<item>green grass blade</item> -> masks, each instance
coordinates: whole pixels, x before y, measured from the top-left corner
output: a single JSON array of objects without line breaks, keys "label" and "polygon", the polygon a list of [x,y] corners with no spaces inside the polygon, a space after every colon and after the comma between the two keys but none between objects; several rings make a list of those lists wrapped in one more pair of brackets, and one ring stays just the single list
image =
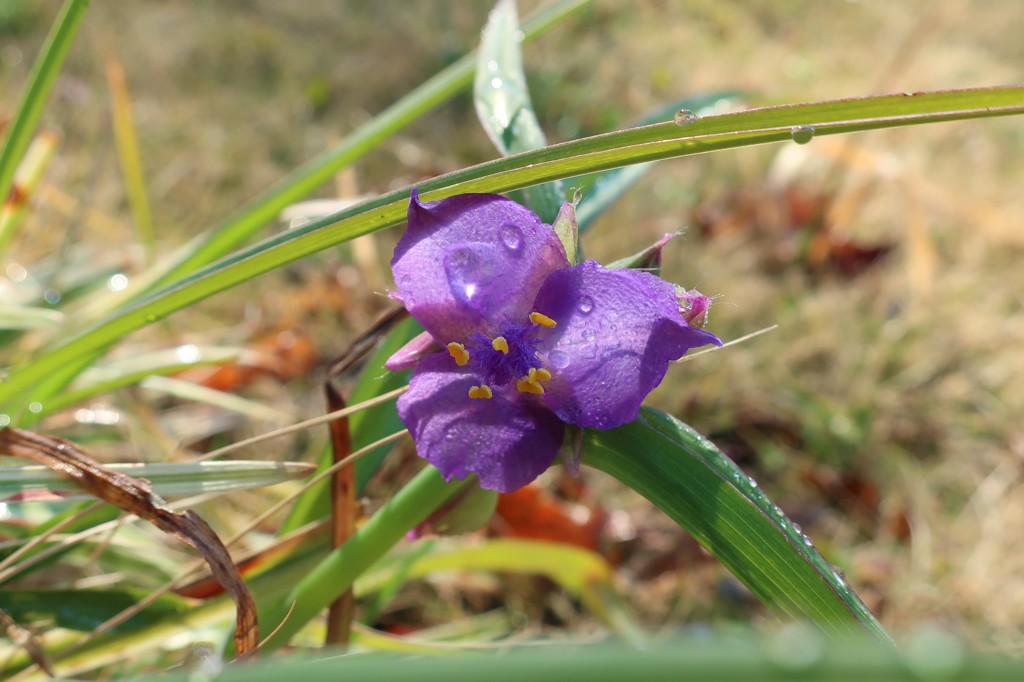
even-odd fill
[{"label": "green grass blade", "polygon": [[[177,496],[270,486],[290,480],[304,478],[313,472],[314,467],[308,463],[291,462],[235,460],[179,463],[110,463],[103,465],[112,470],[149,481],[155,493],[164,496]],[[80,491],[80,486],[47,467],[36,465],[0,467],[0,499],[16,494],[43,491],[59,493]],[[65,495],[63,499],[95,499],[86,495]]]},{"label": "green grass blade", "polygon": [[261,608],[259,619],[262,627],[273,632],[263,644],[260,651],[269,652],[287,643],[294,634],[353,584],[355,580],[400,541],[407,532],[421,523],[467,485],[468,481],[457,481],[446,483],[438,470],[429,465],[400,490],[380,509],[343,545],[333,551],[297,583],[284,600],[267,608]]},{"label": "green grass blade", "polygon": [[[20,589],[15,591],[4,591],[0,597],[6,611],[18,622],[37,622],[42,620],[60,628],[88,632],[122,610],[132,606],[145,596],[145,592],[132,590],[32,589]],[[127,632],[156,623],[165,618],[179,616],[188,610],[188,603],[183,599],[173,596],[164,596],[130,619],[115,628],[113,632]]]},{"label": "green grass blade", "polygon": [[886,632],[841,576],[754,483],[707,440],[682,422],[655,410],[645,409],[638,421],[610,431],[587,431],[583,462],[608,473],[651,500],[714,555],[764,603],[777,612],[813,622],[834,637],[869,634],[884,644],[891,642]]},{"label": "green grass blade", "polygon": [[10,240],[28,215],[40,183],[54,155],[59,138],[55,132],[43,130],[27,148],[14,173],[8,201],[5,201],[0,209],[0,254],[4,253]]},{"label": "green grass blade", "polygon": [[123,68],[117,59],[110,55],[106,63],[107,81],[111,96],[112,114],[112,123],[120,168],[137,234],[146,251],[147,260],[151,261],[155,255],[156,245],[156,237],[143,169],[129,93]]},{"label": "green grass blade", "polygon": [[361,595],[386,588],[400,571],[405,579],[422,578],[440,571],[470,571],[507,572],[542,575],[559,584],[587,607],[589,611],[626,639],[640,646],[646,643],[646,638],[630,613],[625,601],[614,585],[614,569],[600,554],[581,547],[549,541],[525,539],[493,539],[477,544],[435,547],[407,565],[398,565],[389,570],[370,573],[356,584],[356,592]]},{"label": "green grass blade", "polygon": [[[35,63],[17,110],[0,152],[0,200],[6,201],[11,192],[16,168],[27,150],[50,92],[83,18],[89,0],[67,0],[52,28]],[[0,243],[0,254],[6,248],[6,243]],[[5,238],[9,240],[11,235],[7,234]]]},{"label": "green grass blade", "polygon": [[268,406],[262,401],[243,397],[230,392],[207,387],[191,382],[163,376],[149,376],[140,383],[141,388],[177,398],[188,403],[204,403],[228,412],[234,412],[244,416],[250,420],[258,420],[281,425],[292,416],[277,407]]},{"label": "green grass blade", "polygon": [[188,344],[174,348],[148,353],[144,353],[100,367],[92,367],[80,375],[81,385],[58,393],[42,403],[38,418],[98,395],[104,394],[117,389],[138,384],[148,377],[172,375],[199,367],[224,364],[235,361],[244,351],[240,349],[221,347],[203,347]]},{"label": "green grass blade", "polygon": [[[480,164],[420,184],[421,196],[430,200],[465,192],[505,192],[558,179],[637,163],[792,139],[793,130],[813,128],[819,136],[908,125],[1024,113],[1024,86],[861,98],[764,108],[699,118],[684,127],[665,123],[591,137]],[[405,220],[409,188],[403,188],[241,250],[129,306],[48,352],[37,360],[14,370],[0,388],[0,410],[19,413],[19,407],[34,399],[31,388],[59,368],[106,347],[127,334],[191,304],[295,260],[353,238],[399,224]]]},{"label": "green grass blade", "polygon": [[[478,117],[489,138],[503,156],[544,147],[547,142],[531,103],[522,61],[519,23],[514,0],[499,0],[482,33],[474,82],[474,102]],[[564,191],[561,181],[554,182],[529,188],[525,192],[525,203],[549,225],[554,221],[564,200]]]},{"label": "green grass blade", "polygon": [[[811,633],[786,630],[773,637],[696,635],[672,638],[641,651],[610,643],[588,644],[560,641],[534,642],[532,646],[505,646],[492,653],[470,650],[448,657],[366,655],[265,658],[249,666],[228,666],[217,678],[219,682],[269,682],[298,679],[308,682],[334,682],[338,680],[391,680],[414,679],[418,682],[451,682],[455,680],[485,680],[489,682],[517,682],[530,681],[589,682],[678,682],[682,680],[738,680],[790,682],[794,680],[814,680],[822,682],[912,682],[916,680],[959,680],[1016,681],[1024,677],[1024,662],[1006,657],[969,653],[961,643],[947,635],[917,638],[920,644],[902,656],[859,642],[836,645],[821,641]],[[169,682],[193,680],[195,673],[177,671],[164,677]],[[67,674],[58,664],[57,674]]]},{"label": "green grass blade", "polygon": [[29,330],[42,328],[57,327],[64,321],[63,313],[51,309],[27,306],[9,305],[0,302],[0,330]]}]

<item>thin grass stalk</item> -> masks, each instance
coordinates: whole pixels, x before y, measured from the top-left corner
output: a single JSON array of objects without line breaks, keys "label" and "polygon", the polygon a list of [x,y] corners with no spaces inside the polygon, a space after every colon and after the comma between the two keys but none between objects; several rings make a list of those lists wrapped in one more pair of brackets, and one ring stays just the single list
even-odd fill
[{"label": "thin grass stalk", "polygon": [[[67,0],[52,28],[34,65],[5,140],[0,150],[0,200],[6,201],[11,193],[16,169],[28,148],[48,97],[88,6],[88,0]],[[0,242],[0,258],[3,254],[4,244]],[[6,235],[7,241],[13,235]]]}]

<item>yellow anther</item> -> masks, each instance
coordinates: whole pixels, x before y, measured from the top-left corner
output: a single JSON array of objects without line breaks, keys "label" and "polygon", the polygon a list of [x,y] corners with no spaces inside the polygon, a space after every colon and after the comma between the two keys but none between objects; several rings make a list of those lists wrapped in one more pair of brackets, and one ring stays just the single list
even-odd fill
[{"label": "yellow anther", "polygon": [[491,388],[485,384],[483,385],[469,387],[468,396],[471,399],[489,399],[493,397],[493,392]]},{"label": "yellow anther", "polygon": [[531,368],[528,375],[528,380],[539,382],[543,382],[551,380],[552,376],[550,372],[543,368]]},{"label": "yellow anther", "polygon": [[524,393],[528,393],[540,395],[544,394],[544,388],[536,381],[529,378],[526,378],[517,380],[517,391]]},{"label": "yellow anther", "polygon": [[497,351],[499,351],[504,354],[508,354],[509,350],[509,346],[507,341],[503,336],[499,336],[492,340],[492,348]]},{"label": "yellow anther", "polygon": [[465,366],[469,360],[469,353],[462,344],[456,342],[452,342],[446,345],[449,353],[455,361],[458,366]]},{"label": "yellow anther", "polygon": [[556,321],[538,312],[532,312],[529,316],[530,322],[548,328],[553,328],[557,325]]}]

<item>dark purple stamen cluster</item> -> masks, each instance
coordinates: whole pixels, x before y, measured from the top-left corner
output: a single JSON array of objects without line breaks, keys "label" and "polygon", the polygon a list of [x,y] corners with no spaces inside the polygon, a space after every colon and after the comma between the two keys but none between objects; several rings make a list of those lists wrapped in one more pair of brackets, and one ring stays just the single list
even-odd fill
[{"label": "dark purple stamen cluster", "polygon": [[539,368],[543,365],[537,355],[538,335],[539,325],[529,325],[507,325],[499,335],[506,340],[508,347],[507,354],[493,348],[493,338],[479,332],[472,333],[465,345],[470,355],[470,365],[489,386],[503,386],[526,376],[531,368]]}]

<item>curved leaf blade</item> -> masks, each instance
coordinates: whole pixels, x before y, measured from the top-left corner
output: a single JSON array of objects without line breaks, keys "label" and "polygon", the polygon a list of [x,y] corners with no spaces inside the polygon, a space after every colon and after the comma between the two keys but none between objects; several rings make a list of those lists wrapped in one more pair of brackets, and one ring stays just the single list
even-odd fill
[{"label": "curved leaf blade", "polygon": [[584,462],[615,477],[653,502],[712,553],[770,609],[797,618],[810,620],[832,636],[843,637],[868,634],[883,643],[892,644],[887,633],[836,570],[820,554],[809,541],[734,463],[697,432],[669,415],[645,407],[637,421],[609,431],[586,431]]},{"label": "curved leaf blade", "polygon": [[[871,97],[764,108],[698,118],[684,127],[665,123],[596,136],[491,161],[421,183],[420,196],[431,200],[466,192],[505,192],[559,179],[632,164],[791,139],[793,128],[813,128],[818,136],[942,121],[962,120],[1024,113],[1024,86]],[[59,369],[112,344],[125,335],[182,308],[290,262],[345,241],[404,222],[410,188],[403,188],[245,248],[133,303],[15,371],[0,386],[0,405],[14,413],[36,398],[31,389]]]}]

